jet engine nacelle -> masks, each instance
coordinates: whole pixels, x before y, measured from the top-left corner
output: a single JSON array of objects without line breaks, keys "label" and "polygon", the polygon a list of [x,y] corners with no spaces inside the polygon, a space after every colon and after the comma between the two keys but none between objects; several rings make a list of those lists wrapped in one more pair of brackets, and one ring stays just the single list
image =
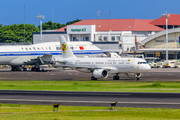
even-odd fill
[{"label": "jet engine nacelle", "polygon": [[107,78],[108,76],[108,71],[103,69],[97,69],[93,71],[93,76],[96,78]]},{"label": "jet engine nacelle", "polygon": [[130,78],[132,78],[141,77],[141,73],[126,73],[126,75]]}]

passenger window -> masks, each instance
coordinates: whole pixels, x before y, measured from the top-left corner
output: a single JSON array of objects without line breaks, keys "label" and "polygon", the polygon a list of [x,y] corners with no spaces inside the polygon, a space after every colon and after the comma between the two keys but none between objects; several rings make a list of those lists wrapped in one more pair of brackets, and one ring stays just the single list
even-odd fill
[{"label": "passenger window", "polygon": [[37,50],[35,49],[37,48],[33,47],[34,50]]},{"label": "passenger window", "polygon": [[49,45],[49,50],[51,50],[51,47]]},{"label": "passenger window", "polygon": [[42,46],[41,48],[43,50],[44,50]]},{"label": "passenger window", "polygon": [[73,50],[73,47],[70,47],[71,50]]},{"label": "passenger window", "polygon": [[38,48],[37,46],[37,50],[40,50],[39,46]]},{"label": "passenger window", "polygon": [[61,50],[60,47],[56,47],[56,50]]},{"label": "passenger window", "polygon": [[28,49],[31,50],[31,48]]},{"label": "passenger window", "polygon": [[28,48],[25,49],[28,50]]}]

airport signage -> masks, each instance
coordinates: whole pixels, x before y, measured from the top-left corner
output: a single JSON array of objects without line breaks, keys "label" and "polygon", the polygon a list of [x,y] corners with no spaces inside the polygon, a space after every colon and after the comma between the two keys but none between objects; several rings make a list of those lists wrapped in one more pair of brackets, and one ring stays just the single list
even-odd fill
[{"label": "airport signage", "polygon": [[160,52],[156,52],[156,56],[160,56]]},{"label": "airport signage", "polygon": [[68,25],[67,28],[67,34],[93,34],[91,33],[95,32],[95,25]]},{"label": "airport signage", "polygon": [[72,32],[82,32],[80,31],[85,32],[86,32],[86,28],[78,28],[74,29],[71,29]]}]

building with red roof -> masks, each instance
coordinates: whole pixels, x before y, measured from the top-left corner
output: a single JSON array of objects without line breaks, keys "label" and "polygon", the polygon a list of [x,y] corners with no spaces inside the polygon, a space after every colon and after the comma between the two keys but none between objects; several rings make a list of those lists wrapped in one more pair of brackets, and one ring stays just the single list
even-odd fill
[{"label": "building with red roof", "polygon": [[[175,28],[176,28],[180,27],[180,15],[178,14],[169,14],[168,19],[168,29]],[[156,26],[166,29],[166,17],[164,16],[161,17],[151,22],[150,23]]]},{"label": "building with red roof", "polygon": [[[77,22],[71,25],[95,25],[96,27],[96,31],[110,31],[108,30],[115,31],[161,31],[165,29],[163,29],[158,27],[152,24],[149,23],[153,21],[152,19],[122,19],[95,19],[91,20],[84,20]],[[65,30],[67,27],[68,26],[61,28],[56,31],[65,31]]]},{"label": "building with red roof", "polygon": [[[54,32],[53,33],[52,37],[50,37],[51,33],[46,34],[49,36],[43,39],[54,38],[52,39],[58,41],[58,38],[59,34],[63,34],[66,37],[67,41],[90,41],[105,51],[108,51],[115,48],[114,44],[110,49],[105,44],[115,43],[117,44],[116,48],[118,48],[119,49],[113,51],[115,51],[121,53],[121,50],[125,52],[134,52],[136,49],[136,43],[143,43],[146,45],[144,42],[148,41],[149,42],[152,40],[146,38],[152,37],[150,36],[156,36],[156,32],[157,33],[164,31],[165,29],[166,22],[165,17],[161,17],[155,20],[153,19],[96,19],[82,20],[73,24],[64,27],[59,29]],[[178,14],[171,14],[168,18],[168,28],[175,28],[180,27],[180,15]],[[162,41],[164,40],[158,40],[163,38],[158,38],[157,42]],[[36,41],[35,36],[32,40]],[[146,39],[146,41],[142,40]],[[108,50],[104,50],[104,49],[108,49]]]},{"label": "building with red roof", "polygon": [[[70,41],[83,41],[102,42],[119,42],[123,43],[123,51],[130,51],[134,50],[135,44],[135,35],[136,37],[138,42],[140,42],[144,39],[151,35],[157,33],[155,32],[163,31],[164,29],[154,25],[149,22],[155,21],[152,19],[93,19],[91,20],[83,20],[67,26],[59,29],[58,28],[57,32],[67,32],[67,40]],[[81,30],[84,29],[84,31]]]}]

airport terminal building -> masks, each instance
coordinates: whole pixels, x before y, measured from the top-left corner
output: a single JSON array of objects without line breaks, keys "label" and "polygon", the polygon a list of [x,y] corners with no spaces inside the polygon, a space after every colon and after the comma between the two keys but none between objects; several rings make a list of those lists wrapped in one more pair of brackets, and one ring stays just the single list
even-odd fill
[{"label": "airport terminal building", "polygon": [[[147,57],[151,56],[155,56],[158,48],[161,53],[160,58],[164,56],[163,46],[165,43],[165,17],[161,17],[155,20],[151,19],[101,19],[83,20],[59,29],[55,31],[44,31],[43,34],[43,42],[58,41],[59,41],[59,37],[58,37],[60,34],[65,36],[65,38],[69,41],[90,41],[94,44],[100,48],[105,52],[115,52],[121,54],[123,53],[134,54],[135,51],[140,53],[144,53]],[[168,18],[169,20],[168,25],[169,23],[168,29],[169,27],[169,47],[171,48],[175,48],[175,46],[179,46],[178,40],[180,35],[178,33],[180,25],[180,15],[178,14],[171,14]],[[39,43],[40,41],[40,37],[39,33],[33,33],[33,43]],[[178,56],[178,52],[176,50],[176,54],[175,52],[172,54],[170,58]],[[177,36],[173,39],[172,36]],[[177,30],[172,30],[175,29]]]},{"label": "airport terminal building", "polygon": [[[142,41],[141,42],[143,48],[142,48],[137,51],[140,51],[144,53],[145,57],[156,57],[158,52],[158,57],[162,59],[165,59],[166,57],[166,30],[165,30],[157,33],[148,37]],[[180,59],[180,15],[176,14],[170,14],[170,16],[168,18],[168,56],[169,58],[167,59]],[[165,22],[165,17],[160,17],[160,18],[153,21],[152,24],[153,24],[159,27],[165,28],[166,23]]]}]

